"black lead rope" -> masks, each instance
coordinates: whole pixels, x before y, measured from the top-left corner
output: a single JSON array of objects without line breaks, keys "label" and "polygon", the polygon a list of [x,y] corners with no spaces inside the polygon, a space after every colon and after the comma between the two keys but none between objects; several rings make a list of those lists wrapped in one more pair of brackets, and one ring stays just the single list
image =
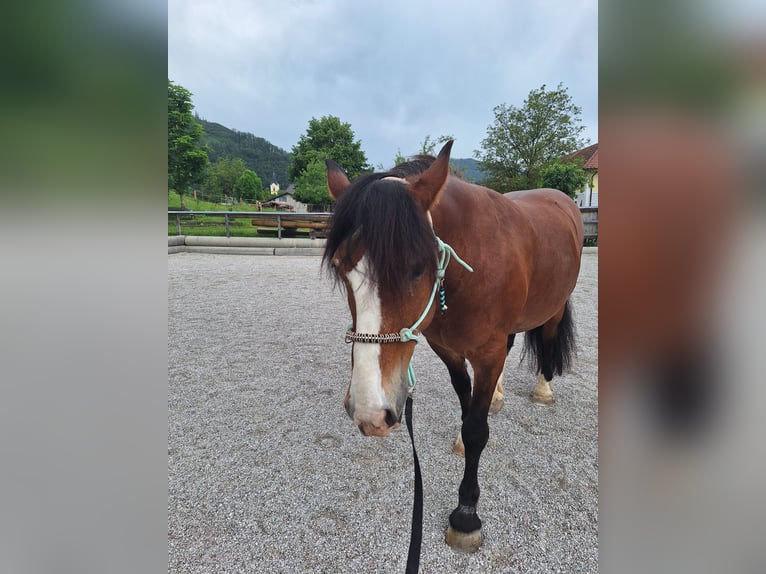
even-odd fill
[{"label": "black lead rope", "polygon": [[405,414],[405,418],[412,446],[415,474],[415,485],[412,517],[411,536],[406,569],[404,574],[418,574],[420,558],[422,539],[423,498],[422,485],[422,478],[417,454],[415,448],[413,433],[412,416],[412,397],[408,396],[406,400]]}]

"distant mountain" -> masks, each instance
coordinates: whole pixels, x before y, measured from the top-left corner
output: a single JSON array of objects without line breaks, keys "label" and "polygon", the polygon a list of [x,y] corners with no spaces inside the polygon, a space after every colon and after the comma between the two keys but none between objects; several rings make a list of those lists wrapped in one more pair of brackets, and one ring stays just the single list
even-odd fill
[{"label": "distant mountain", "polygon": [[238,157],[242,159],[247,167],[255,172],[266,187],[272,182],[272,174],[283,189],[287,188],[288,182],[289,153],[264,139],[247,132],[241,132],[226,127],[220,124],[207,121],[196,115],[195,119],[202,125],[204,132],[202,143],[210,146],[209,158],[212,164],[220,158],[230,157],[234,158]]},{"label": "distant mountain", "polygon": [[478,160],[470,158],[451,158],[450,162],[461,171],[464,179],[476,183],[482,183],[485,175],[480,169]]},{"label": "distant mountain", "polygon": [[[196,120],[202,125],[204,132],[202,143],[210,147],[209,160],[213,163],[223,157],[241,158],[249,169],[255,171],[266,187],[272,182],[272,173],[282,189],[286,189],[289,183],[288,174],[290,153],[272,144],[265,139],[246,132],[242,132],[195,116]],[[479,162],[471,158],[452,158],[451,163],[460,170],[466,180],[481,184],[485,176],[479,167]]]}]

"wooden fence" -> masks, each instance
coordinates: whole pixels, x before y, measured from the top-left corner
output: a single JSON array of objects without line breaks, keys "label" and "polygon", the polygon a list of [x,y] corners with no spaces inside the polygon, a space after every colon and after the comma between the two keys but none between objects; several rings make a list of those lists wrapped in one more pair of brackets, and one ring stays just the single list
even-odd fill
[{"label": "wooden fence", "polygon": [[[276,230],[279,240],[287,233],[294,234],[298,229],[303,230],[312,238],[323,237],[332,214],[327,212],[317,213],[246,212],[198,211],[168,211],[168,217],[175,220],[177,235],[182,235],[182,219],[192,219],[196,216],[212,216],[223,217],[226,237],[230,237],[230,231],[229,224],[231,220],[239,218],[246,218],[251,220],[251,225],[259,229],[272,231]],[[586,240],[598,240],[598,207],[580,207],[584,223]]]},{"label": "wooden fence", "polygon": [[226,237],[230,237],[230,222],[235,219],[251,219],[251,225],[259,229],[276,230],[278,239],[282,238],[286,231],[293,233],[299,229],[306,230],[311,237],[323,237],[323,232],[328,226],[331,214],[327,212],[319,213],[250,212],[212,211],[174,211],[168,210],[168,217],[175,220],[177,235],[182,235],[182,221],[197,218],[197,216],[222,217],[225,230]]},{"label": "wooden fence", "polygon": [[580,210],[584,225],[585,236],[585,240],[597,240],[598,236],[598,206],[594,207],[581,207]]}]

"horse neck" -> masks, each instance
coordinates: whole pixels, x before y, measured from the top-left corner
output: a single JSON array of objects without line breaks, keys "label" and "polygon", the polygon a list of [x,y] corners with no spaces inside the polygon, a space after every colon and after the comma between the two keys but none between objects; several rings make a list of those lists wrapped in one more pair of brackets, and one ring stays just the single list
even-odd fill
[{"label": "horse neck", "polygon": [[[430,222],[437,236],[450,244],[454,242],[462,246],[465,234],[465,216],[472,217],[472,212],[476,207],[476,197],[472,197],[471,190],[466,183],[450,175],[446,186],[435,203],[429,211]],[[457,248],[457,244],[452,246]]]}]

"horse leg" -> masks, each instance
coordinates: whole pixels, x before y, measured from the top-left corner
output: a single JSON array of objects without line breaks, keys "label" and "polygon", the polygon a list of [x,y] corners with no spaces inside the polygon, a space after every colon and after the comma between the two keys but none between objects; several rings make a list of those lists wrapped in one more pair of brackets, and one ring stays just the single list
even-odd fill
[{"label": "horse leg", "polygon": [[[495,414],[501,410],[504,405],[504,389],[502,385],[503,375],[501,372],[496,384],[489,410],[490,414]],[[513,345],[515,337],[515,333],[511,333],[507,338],[506,355],[509,353]]]},{"label": "horse leg", "polygon": [[[447,349],[429,342],[429,344],[434,351],[446,365],[450,375],[451,383],[459,399],[461,408],[461,420],[465,419],[468,409],[471,397],[471,380],[467,368],[465,358]],[[460,431],[452,447],[453,452],[460,456],[464,456],[464,447]]]},{"label": "horse leg", "polygon": [[[504,390],[502,385],[503,373],[501,372],[497,380],[489,408],[489,413],[495,414],[501,410],[504,405]],[[459,456],[464,457],[465,455],[465,448],[462,437],[462,432],[460,430],[453,444],[453,452]],[[465,420],[465,414],[462,419]]]},{"label": "horse leg", "polygon": [[495,384],[503,369],[505,357],[501,350],[495,360],[480,363],[475,368],[475,376],[473,392],[467,413],[464,417],[461,432],[465,448],[465,466],[464,475],[460,485],[458,507],[451,513],[446,538],[447,544],[459,550],[472,552],[478,549],[482,540],[481,521],[477,514],[476,509],[480,493],[478,481],[478,467],[481,454],[487,443],[489,435],[489,429],[487,418]]},{"label": "horse leg", "polygon": [[551,378],[546,380],[544,373],[538,373],[535,387],[532,393],[532,399],[534,403],[545,405],[553,403],[553,395],[550,383]]},{"label": "horse leg", "polygon": [[489,413],[494,414],[498,413],[504,405],[504,389],[502,385],[503,373],[501,373],[496,383],[495,389],[493,395],[492,400],[490,404]]},{"label": "horse leg", "polygon": [[553,400],[553,395],[550,384],[554,374],[561,375],[569,365],[574,351],[574,328],[569,301],[567,301],[563,307],[550,319],[542,325],[526,333],[525,346],[525,352],[531,349],[534,354],[533,359],[536,365],[537,382],[532,394],[533,401],[540,404],[550,404]]}]

